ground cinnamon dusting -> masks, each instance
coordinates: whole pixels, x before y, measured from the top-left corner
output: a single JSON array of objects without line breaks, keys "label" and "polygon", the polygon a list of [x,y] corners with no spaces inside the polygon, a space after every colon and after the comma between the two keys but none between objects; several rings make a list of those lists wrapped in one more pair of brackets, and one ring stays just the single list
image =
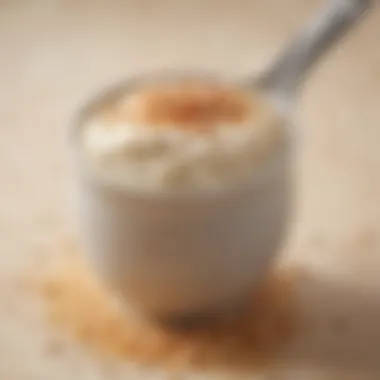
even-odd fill
[{"label": "ground cinnamon dusting", "polygon": [[110,108],[107,112],[110,118],[109,125],[119,122],[135,125],[151,126],[159,128],[175,128],[184,130],[209,131],[222,123],[235,125],[246,121],[253,107],[252,97],[247,93],[237,88],[219,84],[195,81],[182,81],[177,83],[156,84],[146,85],[127,95],[115,105]]},{"label": "ground cinnamon dusting", "polygon": [[256,367],[266,362],[292,335],[294,328],[294,311],[291,288],[291,277],[286,274],[280,274],[272,276],[258,294],[252,296],[251,304],[238,315],[222,319],[205,328],[188,331],[170,330],[148,325],[128,316],[120,310],[111,294],[97,280],[89,268],[81,259],[79,254],[75,253],[57,267],[57,270],[44,281],[42,288],[51,322],[72,332],[76,338],[100,354],[148,364],[160,364],[172,369],[180,369],[192,366],[200,367],[221,366],[243,366]]}]

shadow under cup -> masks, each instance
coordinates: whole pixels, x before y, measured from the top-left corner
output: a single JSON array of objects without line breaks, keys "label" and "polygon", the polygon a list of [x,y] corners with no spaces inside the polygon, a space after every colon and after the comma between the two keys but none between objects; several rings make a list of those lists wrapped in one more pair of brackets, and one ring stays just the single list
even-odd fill
[{"label": "shadow under cup", "polygon": [[215,190],[176,192],[156,192],[139,191],[111,183],[91,170],[82,154],[80,140],[82,127],[89,116],[130,90],[135,85],[122,84],[106,92],[83,109],[71,130],[70,143],[74,177],[74,205],[80,234],[86,257],[101,279],[117,293],[127,306],[147,316],[170,322],[182,321],[186,324],[207,319],[215,315],[235,308],[260,285],[270,270],[286,231],[291,203],[293,141],[288,134],[284,145],[245,183],[232,187]]}]

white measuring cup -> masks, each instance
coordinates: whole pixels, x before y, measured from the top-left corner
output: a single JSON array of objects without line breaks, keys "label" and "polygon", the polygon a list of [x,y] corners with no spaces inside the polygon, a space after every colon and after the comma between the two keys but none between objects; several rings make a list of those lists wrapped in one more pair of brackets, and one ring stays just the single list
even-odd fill
[{"label": "white measuring cup", "polygon": [[[105,91],[94,101],[81,110],[70,130],[70,148],[74,171],[76,207],[80,234],[86,256],[98,275],[124,300],[124,304],[150,317],[187,319],[221,312],[235,307],[253,288],[261,283],[270,269],[285,235],[291,209],[293,152],[295,138],[289,117],[299,83],[308,70],[326,50],[354,24],[368,7],[370,2],[358,0],[330,1],[328,6],[311,25],[305,28],[273,66],[255,81],[245,80],[237,85],[259,90],[272,101],[277,111],[283,113],[284,127],[287,131],[287,142],[260,170],[252,174],[249,183],[242,187],[221,189],[217,191],[195,191],[182,194],[169,192],[156,194],[140,192],[121,186],[116,186],[97,176],[89,170],[81,153],[80,132],[87,118],[113,100],[133,89],[149,77],[128,81]],[[184,73],[184,77],[195,76]]]}]

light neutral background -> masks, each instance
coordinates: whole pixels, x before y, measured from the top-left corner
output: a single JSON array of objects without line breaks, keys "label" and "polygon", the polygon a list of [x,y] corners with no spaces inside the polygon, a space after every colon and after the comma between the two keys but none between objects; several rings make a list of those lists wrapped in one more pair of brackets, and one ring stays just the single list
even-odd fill
[{"label": "light neutral background", "polygon": [[[82,379],[167,378],[165,373],[121,365],[111,367],[99,362],[75,345],[60,359],[49,359],[45,352],[45,339],[52,333],[39,322],[35,303],[11,282],[14,275],[37,259],[41,244],[56,239],[70,229],[66,200],[67,173],[64,151],[65,129],[75,108],[104,85],[133,74],[169,67],[211,69],[234,75],[257,72],[266,65],[299,27],[324,3],[318,0],[201,0],[49,1],[0,1],[0,298],[0,378],[6,380]],[[310,267],[316,275],[299,290],[304,312],[315,323],[305,337],[289,346],[281,363],[263,373],[250,374],[251,379],[380,379],[380,189],[380,14],[380,4],[362,25],[328,56],[312,75],[304,87],[296,110],[301,140],[298,164],[298,199],[294,228],[289,239],[287,260]],[[344,318],[347,327],[343,335],[335,336],[329,326],[331,318]],[[210,375],[189,374],[189,377],[206,378]]]}]

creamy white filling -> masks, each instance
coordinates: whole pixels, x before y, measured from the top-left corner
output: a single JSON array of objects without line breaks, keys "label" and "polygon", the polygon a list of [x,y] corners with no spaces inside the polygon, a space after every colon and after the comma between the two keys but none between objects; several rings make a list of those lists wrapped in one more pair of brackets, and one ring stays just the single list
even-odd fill
[{"label": "creamy white filling", "polygon": [[219,125],[209,132],[185,131],[175,127],[158,129],[154,126],[139,126],[120,123],[112,125],[102,122],[101,118],[94,119],[84,126],[83,135],[83,145],[86,158],[92,167],[112,180],[135,188],[157,190],[218,188],[228,186],[247,178],[279,144],[283,140],[284,130],[278,118],[271,113],[264,113],[249,119],[243,124],[235,125]]}]

